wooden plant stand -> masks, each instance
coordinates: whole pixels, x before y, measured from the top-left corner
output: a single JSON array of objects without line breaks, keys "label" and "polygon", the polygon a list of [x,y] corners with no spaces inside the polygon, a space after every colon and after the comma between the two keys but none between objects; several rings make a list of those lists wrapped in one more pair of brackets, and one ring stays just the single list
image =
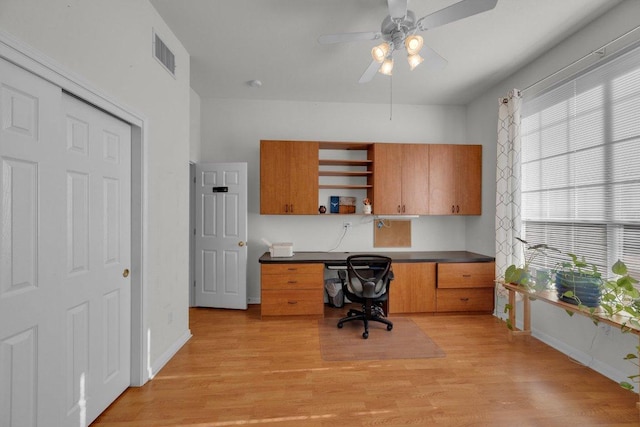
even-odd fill
[{"label": "wooden plant stand", "polygon": [[[588,310],[558,299],[556,293],[548,290],[538,291],[534,292],[521,286],[509,283],[500,283],[504,288],[508,290],[508,302],[510,307],[509,314],[509,320],[511,327],[509,331],[509,341],[512,341],[515,336],[531,336],[531,315],[530,304],[532,300],[538,300],[558,307],[570,312],[582,315],[615,327],[621,329],[626,319],[624,315],[617,315],[609,318],[599,307],[593,314]],[[520,330],[516,328],[516,296],[517,292],[523,296],[523,329]],[[634,333],[640,340],[640,329],[625,324],[625,326],[629,333]],[[640,401],[635,404],[637,408],[640,412]]]}]

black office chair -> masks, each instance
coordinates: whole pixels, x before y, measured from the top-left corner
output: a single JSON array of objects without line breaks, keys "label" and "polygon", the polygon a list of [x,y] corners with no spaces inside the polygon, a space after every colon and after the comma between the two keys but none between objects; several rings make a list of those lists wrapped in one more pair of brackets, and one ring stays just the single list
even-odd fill
[{"label": "black office chair", "polygon": [[368,327],[369,320],[387,324],[387,330],[391,331],[394,323],[384,318],[385,314],[382,305],[388,298],[389,288],[393,275],[391,268],[391,258],[377,255],[353,255],[346,258],[347,270],[338,272],[342,283],[343,294],[352,302],[362,304],[362,310],[349,309],[346,317],[340,319],[337,324],[337,328],[342,328],[345,322],[356,320],[361,320],[364,324],[363,338],[367,339],[369,334]]}]

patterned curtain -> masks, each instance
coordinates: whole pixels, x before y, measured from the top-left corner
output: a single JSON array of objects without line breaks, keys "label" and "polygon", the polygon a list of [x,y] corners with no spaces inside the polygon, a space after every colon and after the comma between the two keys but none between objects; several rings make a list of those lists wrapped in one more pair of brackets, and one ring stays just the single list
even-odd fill
[{"label": "patterned curtain", "polygon": [[[508,96],[499,99],[499,114],[497,130],[498,142],[497,146],[496,195],[496,277],[501,278],[508,264],[520,264],[521,245],[515,238],[521,236],[520,189],[520,163],[521,159],[520,122],[520,112],[522,100],[520,90],[514,89],[509,92]],[[504,289],[498,285],[499,290]]]}]

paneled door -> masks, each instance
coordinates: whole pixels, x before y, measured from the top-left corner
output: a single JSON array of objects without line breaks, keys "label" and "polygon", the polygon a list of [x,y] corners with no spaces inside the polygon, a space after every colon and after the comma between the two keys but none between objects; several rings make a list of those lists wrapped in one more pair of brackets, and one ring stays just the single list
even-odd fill
[{"label": "paneled door", "polygon": [[130,271],[130,164],[131,130],[129,125],[68,95],[63,95],[64,128],[66,151],[66,197],[65,226],[66,253],[60,291],[61,307],[65,311],[64,326],[66,333],[65,369],[66,397],[64,406],[69,425],[77,425],[77,419],[84,420],[83,404],[86,400],[86,421],[91,422],[126,389],[130,382],[130,308],[131,304]]},{"label": "paneled door", "polygon": [[63,93],[59,88],[5,61],[0,62],[0,426],[41,426],[88,425],[127,387],[130,381],[130,280],[126,271],[130,264],[130,130],[128,125]]},{"label": "paneled door", "polygon": [[247,163],[211,163],[196,165],[196,236],[195,267],[196,275],[195,306],[236,309],[247,309],[246,277],[247,259]]}]

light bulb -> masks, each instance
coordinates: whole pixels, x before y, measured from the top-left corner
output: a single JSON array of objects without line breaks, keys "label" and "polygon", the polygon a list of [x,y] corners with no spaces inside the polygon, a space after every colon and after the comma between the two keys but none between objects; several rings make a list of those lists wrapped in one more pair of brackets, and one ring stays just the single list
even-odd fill
[{"label": "light bulb", "polygon": [[413,70],[420,64],[425,60],[418,54],[408,55],[407,59],[411,70]]},{"label": "light bulb", "polygon": [[372,57],[376,62],[381,63],[382,63],[389,52],[389,48],[390,48],[388,43],[384,42],[374,47],[371,52]]},{"label": "light bulb", "polygon": [[392,75],[393,65],[393,60],[392,58],[389,58],[385,59],[381,66],[379,70],[379,73],[390,76]]},{"label": "light bulb", "polygon": [[423,45],[423,38],[419,35],[411,35],[405,39],[405,46],[408,54],[411,55],[417,54],[421,49]]}]

